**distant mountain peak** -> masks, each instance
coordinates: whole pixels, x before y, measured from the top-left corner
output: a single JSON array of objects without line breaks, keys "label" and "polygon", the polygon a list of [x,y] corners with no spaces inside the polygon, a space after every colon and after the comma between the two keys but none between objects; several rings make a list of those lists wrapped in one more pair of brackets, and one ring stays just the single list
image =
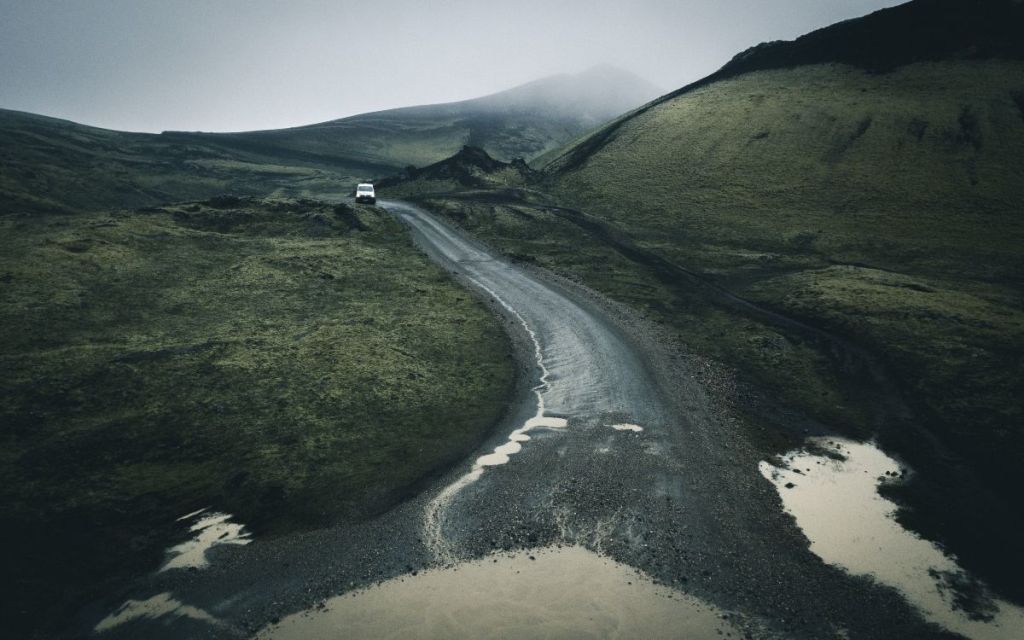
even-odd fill
[{"label": "distant mountain peak", "polygon": [[[578,73],[552,75],[478,98],[456,102],[398,108],[353,116],[289,130],[252,133],[262,139],[291,137],[333,153],[344,148],[357,157],[372,159],[379,164],[389,163],[398,168],[408,165],[424,166],[456,153],[465,144],[480,147],[497,160],[508,161],[517,157],[532,159],[573,139],[590,129],[624,114],[658,97],[662,92],[656,85],[632,73],[603,63]],[[400,148],[380,144],[383,139],[404,139]]]},{"label": "distant mountain peak", "polygon": [[567,74],[573,76],[595,78],[603,80],[626,80],[641,83],[656,91],[660,90],[656,85],[636,73],[610,63],[599,63],[574,74]]}]

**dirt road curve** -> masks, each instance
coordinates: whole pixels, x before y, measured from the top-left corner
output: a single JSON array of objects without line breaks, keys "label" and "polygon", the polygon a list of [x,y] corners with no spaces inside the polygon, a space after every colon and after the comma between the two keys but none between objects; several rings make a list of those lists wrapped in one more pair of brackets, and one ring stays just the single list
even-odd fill
[{"label": "dirt road curve", "polygon": [[[481,450],[454,469],[421,496],[368,523],[211,549],[208,569],[167,571],[150,577],[116,598],[179,609],[157,618],[128,615],[123,623],[105,626],[99,637],[249,637],[272,621],[315,606],[324,599],[381,580],[506,549],[562,544],[581,545],[641,569],[656,579],[724,609],[752,636],[822,638],[844,633],[856,638],[947,637],[928,625],[894,592],[826,565],[808,551],[806,540],[780,506],[776,489],[757,471],[761,455],[744,436],[752,428],[729,416],[707,380],[701,361],[666,346],[656,329],[625,311],[610,307],[579,288],[509,262],[412,205],[386,201],[381,204],[409,225],[419,245],[501,313],[520,350],[524,380],[507,418]],[[110,601],[83,615],[83,628],[91,628],[111,611]]]}]

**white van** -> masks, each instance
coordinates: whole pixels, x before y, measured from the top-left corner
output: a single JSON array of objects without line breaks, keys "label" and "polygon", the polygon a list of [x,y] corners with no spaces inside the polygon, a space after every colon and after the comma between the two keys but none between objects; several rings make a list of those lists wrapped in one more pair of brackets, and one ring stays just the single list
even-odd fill
[{"label": "white van", "polygon": [[371,204],[375,204],[376,200],[374,186],[369,183],[361,183],[357,185],[355,200],[358,203],[365,202]]}]

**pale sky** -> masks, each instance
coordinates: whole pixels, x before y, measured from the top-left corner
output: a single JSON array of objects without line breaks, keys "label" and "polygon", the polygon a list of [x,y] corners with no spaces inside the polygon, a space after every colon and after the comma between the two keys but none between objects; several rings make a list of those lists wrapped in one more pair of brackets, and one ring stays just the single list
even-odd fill
[{"label": "pale sky", "polygon": [[0,0],[0,108],[28,111],[119,130],[142,131],[181,130],[236,131],[303,125],[380,109],[474,98],[555,73],[580,71],[598,64],[610,64],[637,74],[670,91],[716,70],[737,52],[762,41],[793,38],[814,29],[902,2],[886,0],[571,0],[501,0],[361,0]]}]

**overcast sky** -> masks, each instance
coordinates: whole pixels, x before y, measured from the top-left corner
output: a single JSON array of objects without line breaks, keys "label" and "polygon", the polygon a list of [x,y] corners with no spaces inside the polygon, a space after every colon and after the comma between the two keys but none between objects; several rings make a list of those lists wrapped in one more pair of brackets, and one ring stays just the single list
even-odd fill
[{"label": "overcast sky", "polygon": [[477,97],[554,73],[577,72],[604,62],[634,72],[668,91],[713,72],[737,52],[762,41],[793,38],[821,26],[901,3],[887,0],[501,0],[364,0],[360,2],[313,0],[0,0],[0,108],[24,110],[114,129],[139,131],[184,130],[237,131],[307,124],[380,109]]}]

